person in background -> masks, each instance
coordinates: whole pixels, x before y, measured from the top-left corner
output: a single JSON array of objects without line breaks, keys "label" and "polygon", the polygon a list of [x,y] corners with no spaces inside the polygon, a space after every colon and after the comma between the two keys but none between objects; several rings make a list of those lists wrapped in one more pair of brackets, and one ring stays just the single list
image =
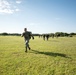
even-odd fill
[{"label": "person in background", "polygon": [[46,36],[47,42],[49,38],[49,34],[47,34]]},{"label": "person in background", "polygon": [[43,34],[43,40],[45,40],[45,34]]}]

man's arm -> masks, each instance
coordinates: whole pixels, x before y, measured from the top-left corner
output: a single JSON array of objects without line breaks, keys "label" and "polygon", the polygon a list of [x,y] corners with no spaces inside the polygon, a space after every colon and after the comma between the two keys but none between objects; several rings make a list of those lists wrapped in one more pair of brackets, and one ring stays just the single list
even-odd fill
[{"label": "man's arm", "polygon": [[31,32],[30,34],[32,38],[33,40],[34,38],[34,37]]},{"label": "man's arm", "polygon": [[24,35],[24,33],[22,33],[21,36],[22,38]]}]

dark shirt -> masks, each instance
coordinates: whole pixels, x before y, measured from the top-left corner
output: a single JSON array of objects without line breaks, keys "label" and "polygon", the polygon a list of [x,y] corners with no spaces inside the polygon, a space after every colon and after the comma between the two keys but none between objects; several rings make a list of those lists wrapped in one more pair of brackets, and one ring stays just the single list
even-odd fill
[{"label": "dark shirt", "polygon": [[25,32],[23,32],[22,35],[22,37],[23,35],[25,39],[30,39],[32,35],[32,33],[28,31]]}]

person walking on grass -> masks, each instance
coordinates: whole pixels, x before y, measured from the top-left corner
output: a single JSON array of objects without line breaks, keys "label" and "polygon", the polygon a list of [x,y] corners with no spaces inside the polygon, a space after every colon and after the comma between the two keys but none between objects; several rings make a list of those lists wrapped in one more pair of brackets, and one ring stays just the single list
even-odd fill
[{"label": "person walking on grass", "polygon": [[45,41],[45,37],[46,35],[44,33],[43,38],[44,42]]},{"label": "person walking on grass", "polygon": [[49,38],[49,34],[47,34],[46,36],[47,42]]},{"label": "person walking on grass", "polygon": [[24,32],[20,35],[23,37],[24,37],[25,42],[25,46],[26,50],[25,51],[26,53],[28,48],[30,50],[31,49],[29,45],[29,41],[31,38],[31,36],[33,40],[34,38],[31,32],[26,30],[28,29],[26,28],[24,28]]}]

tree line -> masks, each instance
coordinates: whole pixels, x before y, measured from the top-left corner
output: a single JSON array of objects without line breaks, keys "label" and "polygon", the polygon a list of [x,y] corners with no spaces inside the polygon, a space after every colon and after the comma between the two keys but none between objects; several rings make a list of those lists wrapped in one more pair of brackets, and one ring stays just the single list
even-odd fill
[{"label": "tree line", "polygon": [[44,35],[47,36],[48,35],[53,38],[56,37],[71,37],[76,35],[76,33],[67,33],[61,32],[57,32],[55,33],[43,34],[41,35],[44,36]]},{"label": "tree line", "polygon": [[76,35],[76,33],[67,33],[61,32],[57,32],[55,33],[51,33],[50,36],[53,37],[53,36],[56,37],[71,37],[75,35]]},{"label": "tree line", "polygon": [[[48,35],[53,38],[54,37],[66,37],[64,36],[69,37],[71,37],[75,35],[76,35],[76,33],[67,33],[61,32],[57,32],[55,33],[43,34],[32,34],[35,36],[39,36],[39,37],[44,35]],[[9,33],[3,32],[5,33],[0,33],[0,35],[7,36],[21,36],[21,34],[17,33]]]},{"label": "tree line", "polygon": [[3,32],[5,33],[0,33],[0,35],[7,36],[20,36],[22,34],[16,33],[9,33]]}]

